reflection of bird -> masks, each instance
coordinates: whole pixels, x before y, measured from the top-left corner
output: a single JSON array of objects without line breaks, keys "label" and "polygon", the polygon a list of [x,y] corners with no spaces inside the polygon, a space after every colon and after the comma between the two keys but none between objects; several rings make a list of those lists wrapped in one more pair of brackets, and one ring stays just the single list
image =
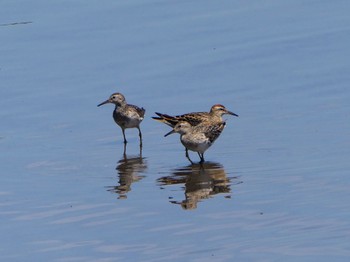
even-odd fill
[{"label": "reflection of bird", "polygon": [[204,122],[196,126],[191,126],[190,123],[182,121],[177,123],[173,129],[173,130],[166,134],[165,137],[173,133],[179,133],[181,142],[186,148],[186,156],[192,164],[190,157],[189,159],[188,150],[197,152],[200,158],[200,163],[204,162],[204,153],[214,142],[219,136],[223,130],[226,124],[225,122]]},{"label": "reflection of bird", "polygon": [[210,112],[197,112],[189,113],[181,115],[173,116],[156,112],[157,116],[159,117],[151,117],[156,120],[164,123],[172,127],[174,127],[178,122],[185,121],[189,123],[193,126],[195,126],[203,122],[209,121],[210,122],[223,122],[222,116],[225,114],[233,115],[238,117],[238,115],[226,109],[225,106],[218,104],[212,106]]},{"label": "reflection of bird", "polygon": [[119,175],[119,182],[118,180],[119,185],[109,187],[108,191],[118,193],[121,200],[127,198],[127,194],[131,189],[131,184],[140,180],[145,177],[139,174],[144,173],[147,168],[147,164],[144,160],[141,155],[136,157],[128,157],[124,154],[123,158],[118,162],[116,169]]},{"label": "reflection of bird", "polygon": [[160,186],[172,185],[177,184],[185,184],[185,200],[181,201],[170,201],[171,203],[176,204],[180,204],[183,209],[193,209],[197,208],[197,203],[203,199],[207,199],[217,194],[222,193],[231,193],[230,186],[232,182],[231,179],[233,178],[228,178],[224,169],[221,164],[216,163],[212,162],[207,162],[200,165],[196,164],[180,168],[174,170],[170,176],[162,177],[157,180]]},{"label": "reflection of bird", "polygon": [[140,124],[144,118],[145,110],[144,108],[139,108],[138,106],[127,104],[124,96],[120,93],[113,93],[107,100],[103,102],[98,105],[99,106],[109,103],[115,104],[115,108],[113,112],[113,117],[116,123],[121,127],[124,139],[125,145],[127,142],[125,135],[125,128],[136,128],[139,130],[140,146],[142,146],[142,134],[140,128]]}]

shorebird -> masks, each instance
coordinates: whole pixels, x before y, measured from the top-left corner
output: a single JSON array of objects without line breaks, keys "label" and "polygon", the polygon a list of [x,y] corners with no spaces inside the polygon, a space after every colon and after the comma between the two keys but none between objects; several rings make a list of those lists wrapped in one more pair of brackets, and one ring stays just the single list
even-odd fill
[{"label": "shorebird", "polygon": [[154,112],[159,116],[157,117],[152,117],[153,119],[166,124],[174,128],[176,124],[181,121],[185,121],[189,123],[193,126],[195,126],[203,122],[209,121],[210,122],[224,122],[222,118],[223,115],[226,114],[232,115],[238,117],[238,115],[226,109],[224,105],[218,104],[214,104],[211,108],[210,112],[197,112],[189,113],[181,115],[172,116],[165,114]]},{"label": "shorebird", "polygon": [[226,124],[225,122],[215,122],[213,123],[209,122],[205,122],[200,124],[196,126],[192,126],[189,122],[183,121],[179,121],[172,130],[165,135],[165,137],[171,134],[176,133],[180,133],[180,140],[182,144],[183,144],[185,148],[186,156],[191,163],[193,163],[189,156],[188,151],[189,150],[197,152],[200,158],[200,163],[204,163],[204,153],[214,142],[219,136],[223,130]]},{"label": "shorebird", "polygon": [[140,144],[140,148],[142,145],[142,134],[140,128],[140,124],[144,118],[145,109],[131,104],[127,104],[124,96],[120,93],[114,93],[105,101],[99,104],[98,107],[105,104],[110,103],[114,104],[115,108],[113,112],[113,117],[115,122],[121,127],[124,139],[124,144],[128,143],[125,136],[125,129],[130,128],[137,128],[139,132]]}]

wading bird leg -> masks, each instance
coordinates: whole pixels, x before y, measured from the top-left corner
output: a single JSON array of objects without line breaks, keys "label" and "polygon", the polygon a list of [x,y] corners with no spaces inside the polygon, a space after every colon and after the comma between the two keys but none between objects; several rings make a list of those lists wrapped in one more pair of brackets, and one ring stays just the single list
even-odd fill
[{"label": "wading bird leg", "polygon": [[124,144],[127,144],[127,141],[125,135],[125,130],[123,127],[122,130],[124,140]]},{"label": "wading bird leg", "polygon": [[193,164],[192,160],[190,158],[188,153],[188,149],[186,148],[185,150],[186,154],[185,152],[186,157],[191,163],[192,164]]},{"label": "wading bird leg", "polygon": [[141,149],[142,147],[142,134],[140,128],[141,127],[137,127],[139,131],[140,147]]},{"label": "wading bird leg", "polygon": [[202,154],[198,152],[198,154],[200,158],[200,163],[203,163],[205,161],[204,158],[204,153],[202,153]]}]

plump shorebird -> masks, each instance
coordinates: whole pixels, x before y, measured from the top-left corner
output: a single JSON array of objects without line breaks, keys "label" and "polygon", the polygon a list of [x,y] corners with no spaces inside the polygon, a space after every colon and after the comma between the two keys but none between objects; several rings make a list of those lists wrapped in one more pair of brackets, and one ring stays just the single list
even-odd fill
[{"label": "plump shorebird", "polygon": [[189,113],[181,115],[173,116],[156,112],[157,116],[159,117],[152,117],[153,119],[166,124],[172,127],[174,127],[177,123],[181,121],[185,121],[189,123],[193,126],[195,126],[203,122],[209,121],[210,122],[224,122],[222,118],[223,115],[226,114],[232,115],[238,117],[238,115],[228,110],[224,106],[220,104],[217,104],[212,106],[210,112],[197,112]]},{"label": "plump shorebird", "polygon": [[188,150],[192,151],[197,152],[200,158],[200,163],[204,163],[204,153],[214,142],[219,136],[223,130],[226,124],[225,122],[214,122],[216,123],[209,122],[205,122],[200,124],[196,126],[192,126],[189,122],[183,121],[179,121],[175,126],[170,132],[165,135],[165,137],[171,134],[175,133],[179,133],[181,142],[184,146],[186,151],[186,156],[192,164],[193,163],[189,157]]},{"label": "plump shorebird", "polygon": [[145,109],[131,104],[127,104],[124,96],[120,93],[114,93],[105,101],[99,104],[98,107],[105,104],[110,103],[114,104],[115,108],[113,112],[113,117],[115,122],[121,127],[124,139],[124,144],[128,143],[125,136],[125,129],[130,128],[136,128],[139,130],[140,146],[142,146],[142,134],[140,128],[140,124],[144,118]]}]

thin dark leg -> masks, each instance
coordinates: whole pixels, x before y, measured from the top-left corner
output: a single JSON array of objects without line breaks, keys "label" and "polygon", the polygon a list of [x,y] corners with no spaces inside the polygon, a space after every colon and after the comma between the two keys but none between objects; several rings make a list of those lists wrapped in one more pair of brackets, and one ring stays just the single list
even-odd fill
[{"label": "thin dark leg", "polygon": [[141,149],[142,147],[142,134],[140,128],[141,127],[137,127],[139,131],[140,147]]},{"label": "thin dark leg", "polygon": [[125,160],[126,158],[126,143],[124,143],[124,151],[123,154]]},{"label": "thin dark leg", "polygon": [[198,152],[198,154],[200,158],[200,163],[203,163],[205,161],[204,158],[204,153],[202,153],[202,154]]},{"label": "thin dark leg", "polygon": [[142,146],[140,145],[139,150],[139,154],[141,160],[142,158]]},{"label": "thin dark leg", "polygon": [[192,160],[190,158],[188,153],[188,149],[186,147],[185,149],[185,153],[186,157],[191,163],[192,164],[193,164]]},{"label": "thin dark leg", "polygon": [[124,140],[124,144],[128,143],[127,142],[125,135],[125,129],[122,128],[122,131]]}]

